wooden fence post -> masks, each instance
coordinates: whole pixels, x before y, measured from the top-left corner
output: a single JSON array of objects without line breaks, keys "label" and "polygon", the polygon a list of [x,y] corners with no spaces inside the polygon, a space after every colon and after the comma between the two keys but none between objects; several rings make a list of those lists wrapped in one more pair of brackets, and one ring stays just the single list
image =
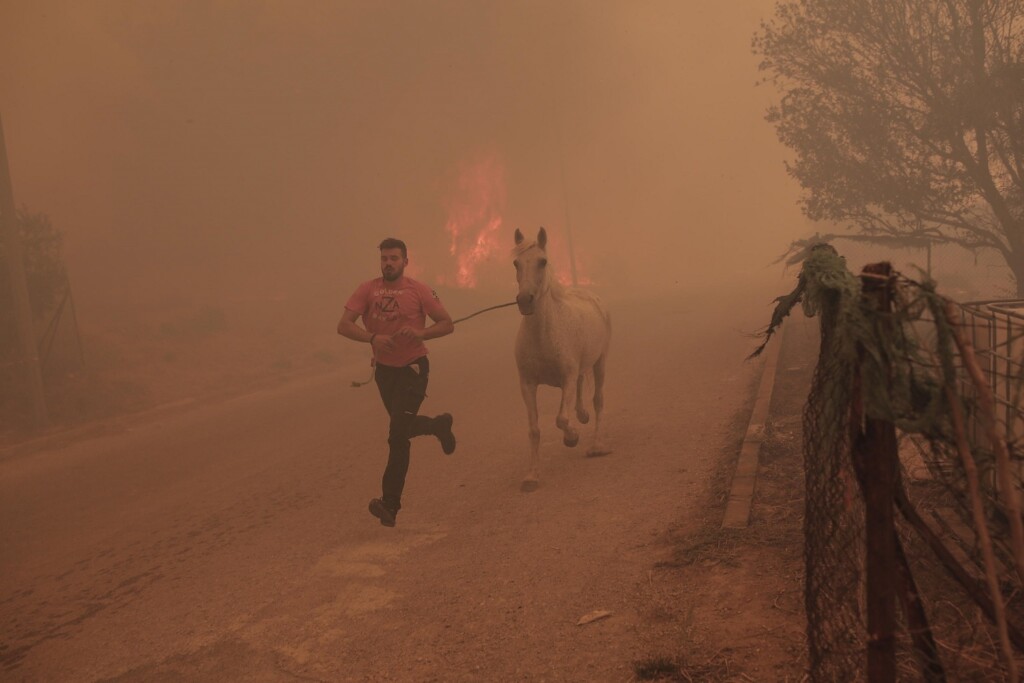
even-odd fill
[{"label": "wooden fence post", "polygon": [[[896,601],[899,572],[897,563],[894,512],[896,475],[898,464],[898,448],[895,426],[889,421],[870,417],[865,409],[864,429],[860,443],[854,444],[853,457],[859,460],[865,499],[867,619],[868,632],[867,655],[867,680],[873,683],[889,683],[896,679],[895,654]],[[865,300],[874,300],[876,310],[883,316],[892,313],[891,266],[887,262],[866,266],[861,275]],[[882,329],[888,327],[883,320]]]}]

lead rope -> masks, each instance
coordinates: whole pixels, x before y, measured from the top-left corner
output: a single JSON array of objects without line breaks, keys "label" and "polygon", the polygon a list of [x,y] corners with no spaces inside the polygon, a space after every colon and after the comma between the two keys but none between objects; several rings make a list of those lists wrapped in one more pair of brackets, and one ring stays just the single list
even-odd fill
[{"label": "lead rope", "polygon": [[488,311],[510,306],[514,305],[518,302],[515,301],[497,305],[482,309],[469,315],[459,319],[453,321],[453,325],[459,323],[474,317]]},{"label": "lead rope", "polygon": [[[482,309],[471,314],[453,321],[453,325],[470,319],[476,316],[489,311],[510,306],[515,305],[516,301],[515,301],[492,306]],[[370,374],[367,380],[363,381],[351,381],[351,387],[360,387],[369,383],[373,380],[375,368],[374,359],[370,359]]]}]

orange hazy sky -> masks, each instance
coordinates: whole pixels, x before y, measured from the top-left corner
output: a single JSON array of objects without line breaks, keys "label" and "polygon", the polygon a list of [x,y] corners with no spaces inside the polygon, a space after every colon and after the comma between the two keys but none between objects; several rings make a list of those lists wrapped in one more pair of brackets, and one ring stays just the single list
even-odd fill
[{"label": "orange hazy sky", "polygon": [[[774,94],[759,79],[750,39],[773,5],[770,1],[403,1],[381,2],[0,0],[0,102],[17,202],[49,215],[65,235],[67,259],[80,297],[115,298],[128,290],[158,297],[329,292],[342,299],[351,285],[376,273],[375,245],[388,234],[406,238],[420,278],[450,282],[456,267],[445,228],[463,169],[490,158],[503,169],[499,237],[510,247],[514,227],[532,235],[541,224],[564,243],[567,216],[581,264],[595,282],[605,287],[658,286],[696,279],[730,278],[765,268],[807,227],[797,208],[798,189],[784,172],[785,151],[762,116]],[[485,281],[512,279],[506,252],[500,251],[483,268]]]}]

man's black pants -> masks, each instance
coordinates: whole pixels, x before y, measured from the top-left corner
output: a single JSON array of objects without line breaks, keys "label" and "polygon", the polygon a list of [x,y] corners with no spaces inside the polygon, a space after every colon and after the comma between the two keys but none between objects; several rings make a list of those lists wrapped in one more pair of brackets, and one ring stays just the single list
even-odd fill
[{"label": "man's black pants", "polygon": [[382,499],[386,507],[398,511],[401,507],[401,498],[410,461],[410,439],[417,436],[432,434],[433,418],[417,415],[426,394],[430,363],[425,355],[406,366],[396,367],[377,364],[374,375],[383,403],[390,416],[388,462],[382,478]]}]

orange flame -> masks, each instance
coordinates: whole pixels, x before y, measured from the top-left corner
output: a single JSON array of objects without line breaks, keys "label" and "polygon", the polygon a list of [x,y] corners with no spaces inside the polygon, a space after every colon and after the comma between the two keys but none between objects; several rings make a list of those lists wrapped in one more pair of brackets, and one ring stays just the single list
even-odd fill
[{"label": "orange flame", "polygon": [[456,259],[456,285],[464,288],[477,286],[477,268],[497,253],[502,253],[499,231],[503,221],[502,216],[506,199],[504,167],[494,155],[475,162],[464,165],[460,173],[457,185],[448,204],[448,217],[445,227],[451,238],[450,252]]}]

